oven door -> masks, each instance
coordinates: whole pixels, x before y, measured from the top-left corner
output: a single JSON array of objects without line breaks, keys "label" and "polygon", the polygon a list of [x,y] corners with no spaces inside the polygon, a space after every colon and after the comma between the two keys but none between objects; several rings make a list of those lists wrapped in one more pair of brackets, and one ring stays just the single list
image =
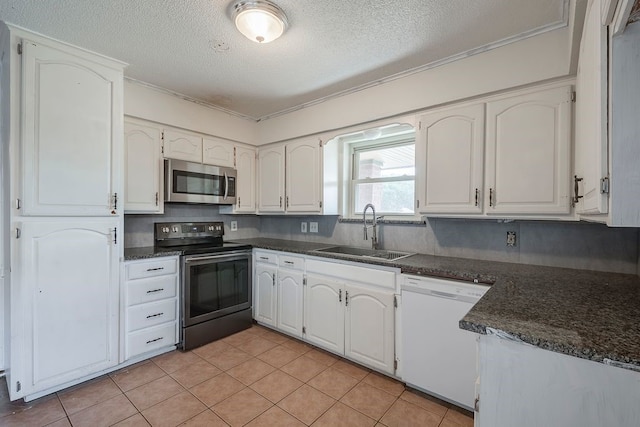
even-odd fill
[{"label": "oven door", "polygon": [[251,308],[252,294],[252,276],[251,272],[252,260],[251,251],[239,251],[231,253],[184,256],[182,268],[183,279],[182,288],[183,328],[246,309]]}]

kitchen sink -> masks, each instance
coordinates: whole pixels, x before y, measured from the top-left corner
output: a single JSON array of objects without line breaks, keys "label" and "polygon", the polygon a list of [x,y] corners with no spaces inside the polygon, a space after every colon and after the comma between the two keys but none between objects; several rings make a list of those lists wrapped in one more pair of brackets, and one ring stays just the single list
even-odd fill
[{"label": "kitchen sink", "polygon": [[313,252],[316,252],[349,256],[355,258],[369,258],[390,261],[401,259],[414,255],[414,253],[386,250],[381,250],[344,246],[333,246],[314,250]]}]

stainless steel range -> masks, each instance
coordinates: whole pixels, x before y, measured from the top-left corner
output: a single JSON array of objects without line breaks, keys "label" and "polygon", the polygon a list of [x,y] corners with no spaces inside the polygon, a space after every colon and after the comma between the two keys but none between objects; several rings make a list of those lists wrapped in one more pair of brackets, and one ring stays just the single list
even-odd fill
[{"label": "stainless steel range", "polygon": [[252,323],[251,309],[252,295],[252,265],[251,246],[223,242],[224,227],[222,222],[155,223],[155,241],[156,251],[182,251],[181,264],[181,348],[187,350],[200,346],[250,327]]}]

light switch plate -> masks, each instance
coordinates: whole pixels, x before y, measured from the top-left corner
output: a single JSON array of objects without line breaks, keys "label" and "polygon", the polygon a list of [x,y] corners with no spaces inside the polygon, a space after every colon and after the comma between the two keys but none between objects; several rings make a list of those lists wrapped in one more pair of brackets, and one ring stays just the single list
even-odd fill
[{"label": "light switch plate", "polygon": [[238,230],[238,226],[237,221],[231,221],[230,224],[230,230],[232,231],[236,231]]},{"label": "light switch plate", "polygon": [[515,231],[507,231],[507,241],[506,239],[507,246],[514,247],[516,246],[517,239]]},{"label": "light switch plate", "polygon": [[318,233],[318,222],[310,222],[309,224],[310,232],[313,233]]},{"label": "light switch plate", "polygon": [[301,222],[301,232],[303,233],[307,233],[307,222]]}]

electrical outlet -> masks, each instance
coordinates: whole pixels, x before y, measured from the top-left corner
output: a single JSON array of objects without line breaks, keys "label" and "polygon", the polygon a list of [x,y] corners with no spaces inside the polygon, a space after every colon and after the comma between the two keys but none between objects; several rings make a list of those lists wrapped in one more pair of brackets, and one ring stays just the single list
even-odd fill
[{"label": "electrical outlet", "polygon": [[506,240],[507,246],[514,247],[516,246],[516,232],[514,231],[507,231],[507,238]]},{"label": "electrical outlet", "polygon": [[301,222],[301,232],[303,233],[307,233],[307,222]]},{"label": "electrical outlet", "polygon": [[309,224],[310,232],[313,233],[318,233],[318,222],[310,222]]},{"label": "electrical outlet", "polygon": [[232,231],[236,231],[238,230],[238,226],[237,221],[231,221],[230,224],[230,230]]}]

